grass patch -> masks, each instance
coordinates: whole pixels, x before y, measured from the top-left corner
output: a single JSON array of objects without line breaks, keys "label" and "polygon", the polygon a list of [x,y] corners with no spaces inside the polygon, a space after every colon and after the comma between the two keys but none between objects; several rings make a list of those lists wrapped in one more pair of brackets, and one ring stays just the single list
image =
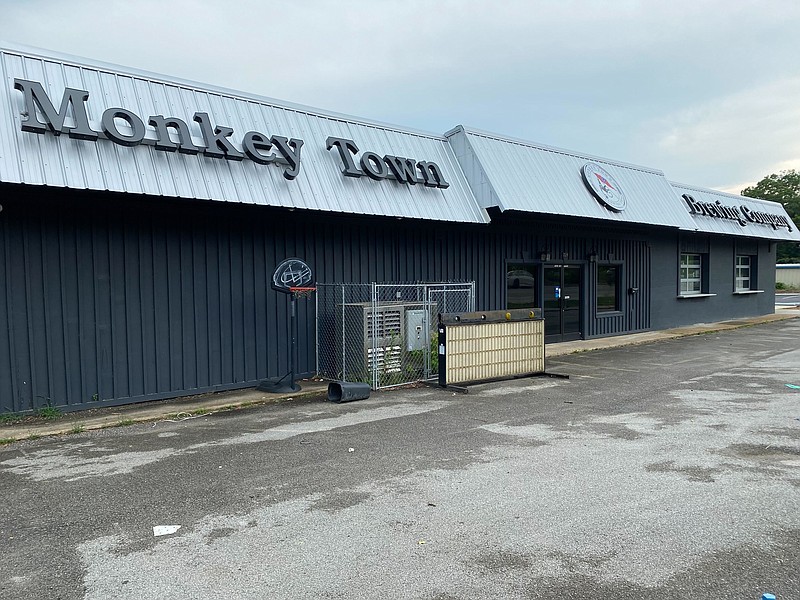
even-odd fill
[{"label": "grass patch", "polygon": [[800,288],[791,285],[783,282],[776,282],[775,287],[776,292],[783,293],[796,293],[800,292]]},{"label": "grass patch", "polygon": [[17,441],[15,438],[0,438],[0,446],[7,445]]},{"label": "grass patch", "polygon": [[0,425],[19,423],[23,420],[23,415],[18,413],[4,413],[0,415]]},{"label": "grass patch", "polygon": [[113,427],[122,427],[129,426],[135,424],[136,420],[135,422],[133,419],[124,419],[120,421],[113,425]]},{"label": "grass patch", "polygon": [[36,440],[41,438],[42,436],[38,434],[31,434],[26,438],[29,440]]},{"label": "grass patch", "polygon": [[81,433],[85,431],[84,427],[81,425],[76,425],[67,433],[72,434],[77,434]]},{"label": "grass patch", "polygon": [[47,420],[52,420],[56,419],[60,417],[62,413],[58,408],[51,406],[46,406],[37,410],[36,415],[41,418]]}]

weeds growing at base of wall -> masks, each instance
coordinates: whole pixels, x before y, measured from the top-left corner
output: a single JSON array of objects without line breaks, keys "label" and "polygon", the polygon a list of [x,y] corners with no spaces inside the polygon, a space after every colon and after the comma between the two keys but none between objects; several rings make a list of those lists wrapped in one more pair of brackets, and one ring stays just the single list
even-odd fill
[{"label": "weeds growing at base of wall", "polygon": [[45,405],[35,411],[35,415],[46,420],[52,420],[61,417],[61,412],[53,403],[51,397],[40,396],[36,396],[44,401]]},{"label": "weeds growing at base of wall", "polygon": [[800,292],[800,287],[792,286],[786,283],[782,282],[776,282],[775,286],[775,290],[781,292]]},{"label": "weeds growing at base of wall", "polygon": [[19,413],[10,413],[6,413],[0,414],[0,425],[6,425],[18,423],[23,420],[23,415]]},{"label": "weeds growing at base of wall", "polygon": [[62,413],[58,408],[51,406],[46,406],[37,410],[36,415],[41,418],[47,420],[54,420],[60,417]]}]

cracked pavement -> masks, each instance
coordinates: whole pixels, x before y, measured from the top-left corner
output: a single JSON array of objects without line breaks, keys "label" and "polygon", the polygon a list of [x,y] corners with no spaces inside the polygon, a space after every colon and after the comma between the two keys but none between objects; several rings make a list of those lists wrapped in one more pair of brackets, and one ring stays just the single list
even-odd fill
[{"label": "cracked pavement", "polygon": [[[673,599],[690,597],[739,600],[771,592],[786,600],[800,596],[800,392],[785,384],[800,385],[800,321],[794,320],[637,346],[568,355],[548,360],[548,371],[570,375],[570,379],[533,378],[474,386],[467,396],[429,387],[376,393],[369,400],[338,405],[311,399],[177,421],[159,422],[16,443],[0,449],[0,598],[6,599],[385,598]],[[153,537],[154,525],[182,525],[175,534]]]}]

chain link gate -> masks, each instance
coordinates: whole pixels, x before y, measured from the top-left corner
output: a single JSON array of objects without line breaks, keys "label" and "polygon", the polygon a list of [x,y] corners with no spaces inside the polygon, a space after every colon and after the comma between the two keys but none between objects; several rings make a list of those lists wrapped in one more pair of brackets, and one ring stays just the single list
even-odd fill
[{"label": "chain link gate", "polygon": [[328,379],[369,383],[373,390],[407,384],[435,377],[438,372],[437,316],[441,312],[470,312],[475,310],[475,282],[460,283],[417,283],[317,284],[316,303],[317,374]]}]

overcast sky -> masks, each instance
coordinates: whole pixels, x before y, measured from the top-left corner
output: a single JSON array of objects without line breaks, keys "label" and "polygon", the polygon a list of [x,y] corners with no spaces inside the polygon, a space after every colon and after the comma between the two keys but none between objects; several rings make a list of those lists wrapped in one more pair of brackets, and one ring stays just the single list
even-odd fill
[{"label": "overcast sky", "polygon": [[442,134],[458,124],[568,149],[658,168],[671,180],[736,192],[767,174],[788,168],[800,168],[800,1],[651,1],[379,0],[132,0],[125,3],[106,0],[0,0],[0,38],[6,40]]}]

